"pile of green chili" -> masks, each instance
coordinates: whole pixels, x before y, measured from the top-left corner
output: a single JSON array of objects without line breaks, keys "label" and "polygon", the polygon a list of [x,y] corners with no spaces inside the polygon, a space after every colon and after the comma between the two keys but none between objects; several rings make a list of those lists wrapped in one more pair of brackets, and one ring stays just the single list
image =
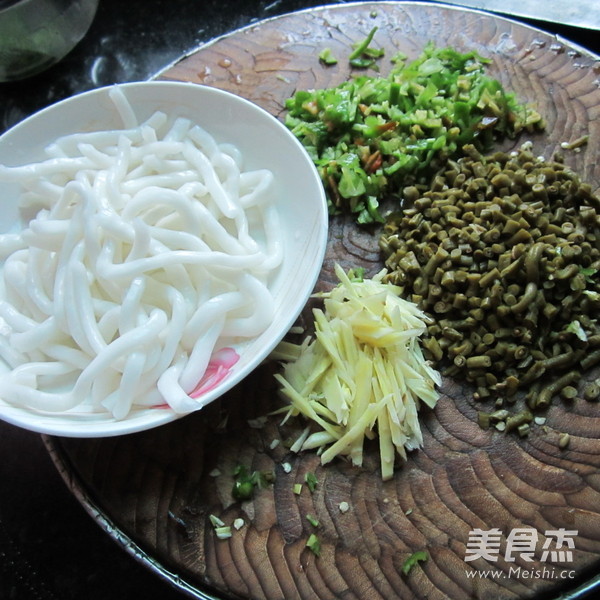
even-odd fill
[{"label": "pile of green chili", "polygon": [[396,56],[391,71],[387,77],[362,74],[333,88],[298,92],[286,101],[286,124],[305,146],[319,170],[328,197],[330,214],[348,211],[354,214],[359,225],[384,221],[378,207],[382,200],[397,198],[401,187],[428,177],[445,163],[448,158],[457,157],[465,144],[472,143],[482,150],[487,149],[495,138],[513,137],[524,129],[532,130],[544,126],[538,113],[517,101],[514,95],[505,91],[499,82],[485,74],[485,67],[490,61],[473,52],[461,53],[451,48],[437,48],[430,43],[416,60],[407,63],[405,56]]},{"label": "pile of green chili", "polygon": [[[465,379],[476,387],[476,399],[494,398],[496,411],[479,413],[482,426],[502,421],[508,430],[515,429],[526,435],[534,409],[547,406],[556,393],[573,398],[583,372],[600,363],[600,327],[597,321],[600,304],[600,199],[559,159],[545,160],[533,154],[529,143],[516,152],[482,156],[474,146],[465,146],[466,156],[450,163],[434,177],[429,187],[408,186],[404,190],[404,209],[390,216],[379,242],[388,270],[387,280],[402,287],[404,296],[414,301],[435,320],[429,327],[429,337],[424,343],[431,358],[445,368],[445,374]],[[525,396],[526,409],[517,414],[507,410],[520,393]],[[588,384],[583,393],[589,399],[598,398],[598,385]]]}]

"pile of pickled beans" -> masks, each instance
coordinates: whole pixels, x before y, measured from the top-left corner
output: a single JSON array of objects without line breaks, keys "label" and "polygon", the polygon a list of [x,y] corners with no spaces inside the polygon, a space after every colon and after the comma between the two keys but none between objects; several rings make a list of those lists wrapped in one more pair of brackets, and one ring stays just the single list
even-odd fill
[{"label": "pile of pickled beans", "polygon": [[450,162],[425,186],[410,185],[403,190],[403,209],[389,216],[379,241],[388,272],[386,280],[401,287],[405,296],[434,318],[423,342],[429,357],[449,376],[472,383],[476,400],[493,400],[492,410],[480,410],[479,424],[527,435],[536,410],[547,406],[557,394],[569,399],[580,395],[591,401],[599,397],[597,382],[581,381],[584,375],[600,362],[600,328],[595,317],[600,307],[600,198],[556,155],[551,161],[535,155],[531,143],[526,143],[517,151],[483,156],[474,146],[466,146],[464,158]]}]

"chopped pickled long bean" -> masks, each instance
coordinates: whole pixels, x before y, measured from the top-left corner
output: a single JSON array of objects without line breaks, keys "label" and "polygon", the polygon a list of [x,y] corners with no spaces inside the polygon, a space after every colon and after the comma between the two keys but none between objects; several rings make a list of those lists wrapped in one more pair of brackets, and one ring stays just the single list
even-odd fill
[{"label": "chopped pickled long bean", "polygon": [[[518,151],[484,156],[474,147],[465,147],[466,155],[438,173],[432,186],[409,186],[400,210],[388,217],[380,245],[388,270],[387,280],[398,285],[405,298],[414,300],[433,320],[427,331],[432,339],[424,341],[424,347],[439,366],[446,373],[473,382],[476,399],[493,398],[502,406],[505,401],[512,403],[518,391],[527,392],[527,411],[545,408],[555,395],[573,396],[570,390],[562,394],[562,389],[576,387],[582,374],[600,363],[600,329],[596,316],[600,308],[600,199],[560,160],[545,160],[533,154],[531,143],[524,144]],[[501,429],[527,434],[531,423],[520,416],[505,422]],[[410,269],[404,269],[406,254],[411,254]],[[588,385],[584,398],[597,397]],[[437,273],[442,272],[439,284],[434,281]],[[419,228],[413,227],[419,214]]]}]

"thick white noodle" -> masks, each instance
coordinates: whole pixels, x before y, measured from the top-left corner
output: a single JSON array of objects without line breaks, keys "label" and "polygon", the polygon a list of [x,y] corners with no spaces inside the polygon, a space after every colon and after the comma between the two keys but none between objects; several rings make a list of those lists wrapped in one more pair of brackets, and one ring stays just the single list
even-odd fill
[{"label": "thick white noodle", "polygon": [[203,399],[189,396],[201,380],[215,350],[261,334],[273,320],[274,304],[269,284],[282,259],[282,244],[270,170],[243,171],[243,155],[232,144],[220,144],[206,131],[185,118],[170,119],[159,111],[141,124],[120,88],[116,87],[109,93],[125,128],[64,136],[50,145],[42,162],[15,167],[0,165],[0,181],[21,185],[20,207],[32,216],[19,233],[0,234],[0,257],[3,261],[0,284],[0,356],[7,372],[0,377],[0,397],[4,402],[48,413],[70,411],[79,414],[108,411],[116,420],[126,418],[134,409],[167,404],[175,411],[183,414],[203,406]]}]

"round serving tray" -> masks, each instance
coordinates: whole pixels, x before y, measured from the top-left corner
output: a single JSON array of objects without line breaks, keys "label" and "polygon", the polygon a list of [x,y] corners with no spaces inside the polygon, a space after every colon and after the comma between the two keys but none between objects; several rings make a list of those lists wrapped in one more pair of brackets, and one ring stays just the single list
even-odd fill
[{"label": "round serving tray", "polygon": [[[163,427],[140,433],[105,439],[44,438],[53,459],[71,490],[105,530],[143,563],[192,597],[292,600],[427,598],[546,598],[574,588],[600,571],[600,404],[581,401],[569,406],[558,401],[547,410],[545,427],[536,427],[526,439],[482,429],[476,423],[477,408],[468,389],[445,379],[437,409],[423,415],[424,445],[385,483],[380,480],[376,451],[367,455],[364,468],[357,470],[340,461],[322,468],[315,453],[296,455],[271,441],[294,434],[294,424],[282,428],[277,417],[269,418],[261,428],[250,427],[247,420],[264,415],[278,404],[271,364],[265,364],[214,406]],[[201,83],[237,93],[282,118],[285,100],[297,90],[336,85],[352,75],[345,60],[330,68],[319,63],[318,54],[325,46],[341,58],[376,25],[376,42],[389,58],[399,51],[415,58],[429,41],[463,51],[474,49],[492,60],[488,71],[525,102],[532,102],[547,121],[547,130],[533,138],[536,153],[549,157],[565,142],[589,134],[589,143],[578,152],[568,152],[565,161],[598,191],[600,187],[600,62],[596,56],[554,36],[510,20],[471,10],[426,3],[375,2],[324,6],[263,21],[208,43],[160,73],[159,78]],[[376,237],[340,217],[331,220],[329,247],[317,288],[323,289],[334,283],[333,264],[337,261],[347,267],[362,265],[372,274],[381,268]],[[275,483],[247,502],[234,502],[231,497],[232,471],[240,463],[258,470],[275,470]],[[469,536],[476,530],[502,532],[502,551],[494,562],[465,562]],[[539,537],[532,562],[520,554],[513,563],[503,555],[508,535],[522,529]],[[576,532],[571,553],[541,561],[543,543],[559,530]],[[217,539],[208,517],[215,514],[228,524],[243,517],[245,525],[226,540]],[[322,553],[318,558],[305,547],[311,527],[306,514],[318,517]],[[315,493],[294,494],[292,488],[310,472],[319,480]],[[400,571],[408,555],[423,550],[429,556],[406,576]],[[571,434],[569,448],[561,450],[557,442],[560,431]],[[480,575],[486,568],[499,572],[497,578]],[[339,502],[348,502],[351,510],[341,513]],[[380,62],[382,74],[390,66],[386,57]]]}]

